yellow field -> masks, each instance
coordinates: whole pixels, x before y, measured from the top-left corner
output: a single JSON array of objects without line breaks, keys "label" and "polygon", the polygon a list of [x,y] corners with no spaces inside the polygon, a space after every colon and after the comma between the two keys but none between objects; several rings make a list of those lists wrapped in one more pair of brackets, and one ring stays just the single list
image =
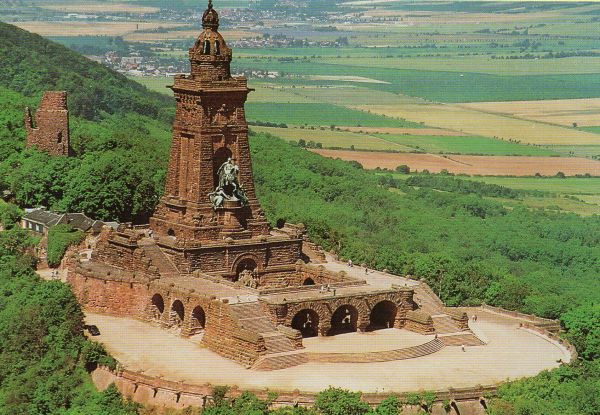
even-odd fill
[{"label": "yellow field", "polygon": [[[124,36],[124,40],[131,42],[148,42],[169,40],[186,39],[196,38],[200,32],[197,28],[192,30],[174,31],[159,33],[131,33]],[[257,36],[256,33],[248,31],[228,31],[226,30],[221,32],[224,38],[230,40],[237,40],[245,38],[252,38]]]},{"label": "yellow field", "polygon": [[119,13],[137,13],[141,14],[148,13],[156,13],[160,11],[160,9],[155,7],[149,7],[132,4],[116,3],[105,2],[103,3],[93,3],[56,4],[46,5],[40,2],[39,7],[46,9],[60,11],[68,13],[106,13],[110,12]]},{"label": "yellow field", "polygon": [[530,157],[496,156],[450,155],[419,154],[403,153],[388,153],[340,150],[319,149],[313,149],[312,151],[326,157],[359,161],[366,169],[385,168],[393,170],[400,165],[408,165],[412,170],[421,171],[425,169],[433,173],[438,173],[444,170],[457,174],[497,176],[533,176],[537,173],[546,176],[555,176],[559,171],[568,176],[588,173],[595,176],[600,175],[600,161],[573,157]]},{"label": "yellow field", "polygon": [[307,142],[312,141],[320,143],[325,147],[337,147],[348,148],[353,145],[356,150],[372,150],[387,151],[392,150],[409,152],[415,149],[398,144],[390,142],[380,138],[368,135],[349,132],[339,132],[328,130],[312,130],[293,128],[277,128],[252,126],[251,129],[258,132],[266,132],[288,141],[299,141],[301,138]]},{"label": "yellow field", "polygon": [[18,22],[12,23],[25,30],[44,36],[63,36],[67,35],[72,36],[122,36],[137,30],[142,30],[155,29],[160,27],[167,28],[190,26],[185,24],[162,23],[130,22],[49,22],[27,21],[25,22]]},{"label": "yellow field", "polygon": [[[506,114],[520,118],[568,126],[572,126],[574,122],[579,126],[595,126],[600,125],[600,98],[587,99],[552,100],[534,101],[490,102],[460,104],[463,107],[488,112]],[[597,143],[600,144],[600,138]]]},{"label": "yellow field", "polygon": [[402,118],[416,122],[422,122],[426,125],[459,131],[469,134],[490,137],[495,137],[506,140],[516,140],[524,143],[544,145],[596,145],[600,143],[598,135],[588,132],[504,116],[497,114],[483,112],[461,106],[462,104],[406,104],[393,106],[385,105],[373,105],[352,107],[361,110],[369,110],[373,113]]}]

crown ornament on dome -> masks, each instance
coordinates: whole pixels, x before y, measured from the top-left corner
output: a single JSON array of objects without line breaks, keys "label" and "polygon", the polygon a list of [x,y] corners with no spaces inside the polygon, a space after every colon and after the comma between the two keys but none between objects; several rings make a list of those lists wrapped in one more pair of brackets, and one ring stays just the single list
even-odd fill
[{"label": "crown ornament on dome", "polygon": [[205,11],[202,18],[202,25],[204,29],[210,29],[215,31],[218,30],[219,24],[219,15],[213,7],[212,0],[209,0],[207,9]]}]

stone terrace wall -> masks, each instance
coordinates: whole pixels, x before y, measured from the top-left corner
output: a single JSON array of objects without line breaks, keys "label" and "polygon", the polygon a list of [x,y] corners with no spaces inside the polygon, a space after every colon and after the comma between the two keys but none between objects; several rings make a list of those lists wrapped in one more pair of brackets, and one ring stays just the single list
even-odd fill
[{"label": "stone terrace wall", "polygon": [[81,270],[69,270],[67,280],[78,301],[87,311],[123,317],[135,318],[152,322],[163,327],[178,329],[181,335],[186,336],[196,334],[200,331],[204,332],[203,341],[211,350],[246,367],[250,367],[265,350],[264,339],[260,336],[240,328],[231,316],[228,304],[213,297],[208,297],[200,293],[195,293],[193,289],[185,291],[176,289],[173,285],[162,285],[159,281],[141,280],[139,282],[126,279],[119,280],[114,277],[85,275]]},{"label": "stone terrace wall", "polygon": [[[197,407],[203,407],[212,400],[213,386],[209,384],[201,385],[193,385],[165,380],[126,370],[120,370],[112,371],[105,367],[100,367],[92,373],[92,380],[98,389],[103,390],[114,383],[124,396],[132,398],[136,402],[148,405],[154,405],[159,407],[183,409],[190,406]],[[486,400],[497,393],[497,387],[494,385],[437,391],[434,405],[430,413],[436,415],[456,415],[460,414],[479,415],[485,415]],[[316,394],[296,390],[292,391],[276,391],[278,395],[272,407],[290,406],[294,405],[305,406],[310,406],[314,404]],[[385,394],[363,394],[361,399],[374,407],[389,395]],[[424,413],[422,407],[406,405],[403,409],[403,414],[410,415]],[[262,399],[267,399],[268,389],[249,390]],[[235,397],[240,395],[242,391],[233,385],[228,393],[228,397]],[[400,400],[406,397],[407,393],[397,393]],[[449,411],[443,408],[444,403],[448,403],[450,407]]]},{"label": "stone terrace wall", "polygon": [[513,311],[506,310],[502,308],[496,307],[491,306],[484,303],[481,307],[484,311],[500,314],[506,316],[512,317],[522,321],[522,323],[527,324],[533,325],[544,329],[554,333],[558,333],[561,329],[560,323],[558,320],[554,320],[548,319]]}]

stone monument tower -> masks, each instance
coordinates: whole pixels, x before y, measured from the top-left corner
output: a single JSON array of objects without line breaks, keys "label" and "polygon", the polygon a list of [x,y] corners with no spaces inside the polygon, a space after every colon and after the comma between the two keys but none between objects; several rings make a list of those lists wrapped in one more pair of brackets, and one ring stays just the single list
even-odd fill
[{"label": "stone monument tower", "polygon": [[173,236],[180,240],[208,241],[221,240],[225,238],[246,239],[268,234],[268,225],[263,217],[255,195],[248,141],[248,126],[245,118],[244,104],[250,91],[245,78],[233,78],[230,73],[231,51],[218,31],[220,18],[210,2],[203,16],[202,24],[204,29],[189,52],[191,71],[190,76],[178,75],[172,87],[177,104],[165,194],[151,220],[152,229],[158,234]]},{"label": "stone monument tower", "polygon": [[[234,258],[230,254],[244,245],[246,252],[256,251],[257,262],[267,264],[273,238],[255,195],[248,139],[248,125],[245,118],[244,104],[250,91],[245,77],[231,77],[230,68],[232,52],[219,32],[219,17],[210,0],[202,18],[203,30],[189,51],[191,75],[177,75],[172,86],[176,101],[176,112],[173,128],[173,136],[164,195],[150,221],[150,225],[162,248],[182,266],[179,271],[190,272],[194,270],[226,272],[236,278],[236,272],[224,257],[221,264],[208,265],[209,261],[200,258],[210,244],[212,254],[210,263],[214,262],[214,252],[220,246],[227,258]],[[300,256],[300,240],[292,241],[288,238],[285,249],[280,242],[277,251],[284,249],[288,252],[279,258],[279,265],[296,263]]]}]

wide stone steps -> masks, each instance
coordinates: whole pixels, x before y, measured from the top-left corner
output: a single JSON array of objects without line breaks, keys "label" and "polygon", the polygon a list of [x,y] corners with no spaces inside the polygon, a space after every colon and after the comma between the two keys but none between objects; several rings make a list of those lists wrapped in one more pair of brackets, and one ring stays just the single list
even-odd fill
[{"label": "wide stone steps", "polygon": [[265,341],[265,346],[267,350],[267,354],[278,354],[278,353],[295,351],[296,349],[290,339],[278,331],[276,327],[269,317],[264,312],[257,302],[252,303],[234,304],[230,305],[233,317],[237,319],[239,327],[261,335]]},{"label": "wide stone steps", "polygon": [[480,346],[486,344],[474,335],[469,333],[464,334],[458,334],[456,335],[442,336],[438,338],[447,346]]},{"label": "wide stone steps", "polygon": [[307,356],[301,350],[299,351],[287,352],[269,355],[262,357],[256,362],[252,369],[260,371],[266,371],[279,370],[300,365],[308,362]]},{"label": "wide stone steps", "polygon": [[144,252],[145,256],[151,260],[152,265],[154,265],[162,276],[176,276],[180,274],[177,268],[173,265],[171,261],[160,249],[157,245],[153,244],[142,244],[141,246]]},{"label": "wide stone steps", "polygon": [[278,353],[295,350],[291,343],[289,339],[284,336],[278,334],[268,337],[264,337],[265,341],[265,345],[267,349],[270,353]]},{"label": "wide stone steps", "polygon": [[360,353],[307,353],[308,360],[315,362],[340,363],[366,363],[390,361],[409,359],[425,356],[435,353],[442,349],[446,345],[438,338],[417,346],[387,351]]},{"label": "wide stone steps", "polygon": [[439,334],[450,333],[454,333],[462,331],[454,322],[450,316],[444,315],[433,315],[432,318],[434,325],[435,331]]},{"label": "wide stone steps", "polygon": [[422,284],[414,287],[414,301],[418,304],[420,309],[424,312],[431,315],[443,313],[444,305],[438,297],[427,287]]}]

